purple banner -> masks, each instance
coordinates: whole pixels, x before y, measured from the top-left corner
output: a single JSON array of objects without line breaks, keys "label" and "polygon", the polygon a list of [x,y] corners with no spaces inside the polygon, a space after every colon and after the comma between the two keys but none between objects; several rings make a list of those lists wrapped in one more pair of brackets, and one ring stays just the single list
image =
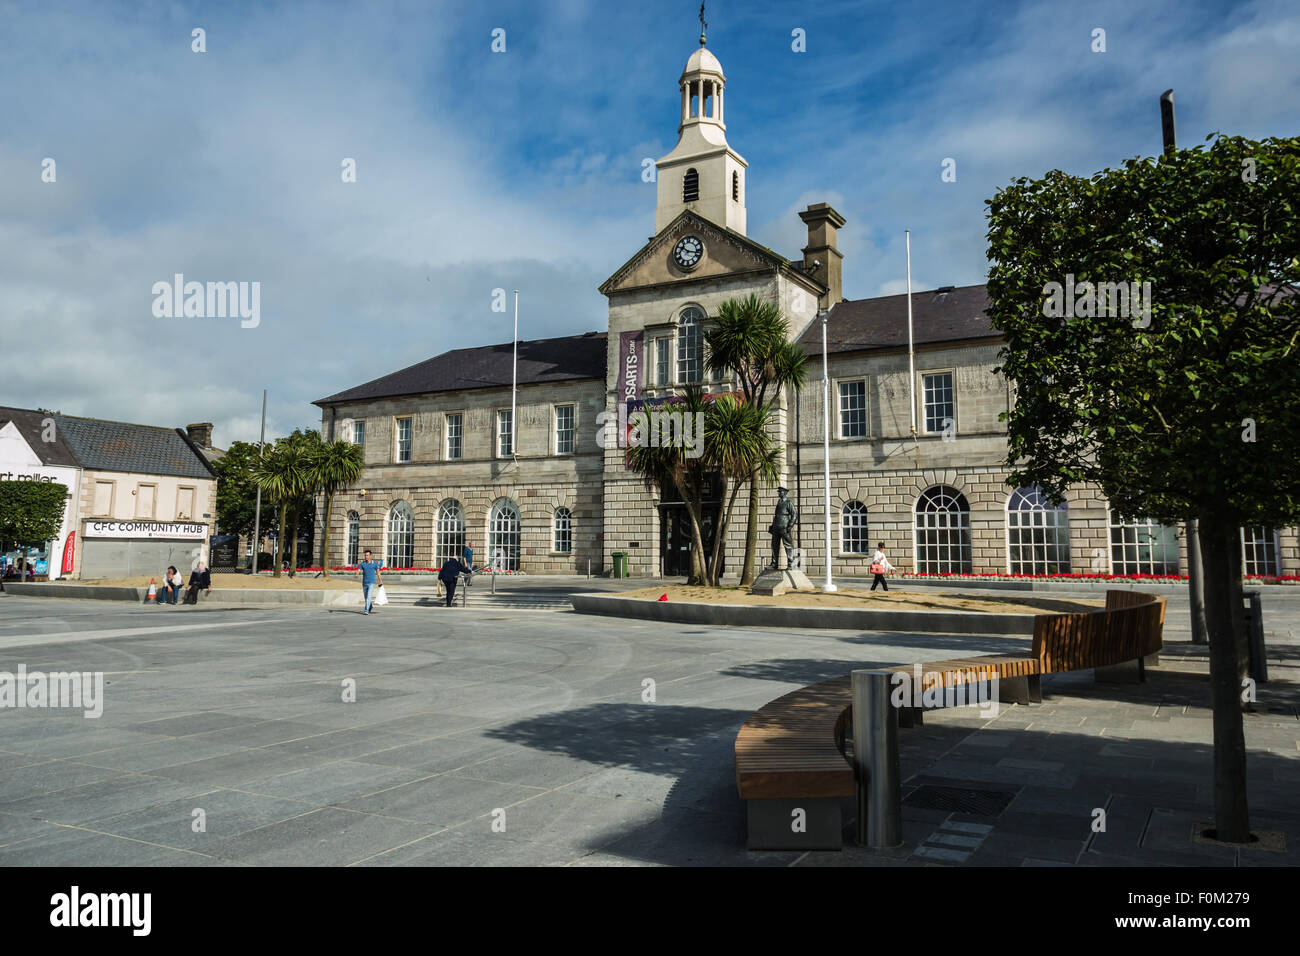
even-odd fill
[{"label": "purple banner", "polygon": [[641,383],[644,352],[644,331],[620,332],[619,373],[619,384],[620,404],[640,399],[642,394]]}]

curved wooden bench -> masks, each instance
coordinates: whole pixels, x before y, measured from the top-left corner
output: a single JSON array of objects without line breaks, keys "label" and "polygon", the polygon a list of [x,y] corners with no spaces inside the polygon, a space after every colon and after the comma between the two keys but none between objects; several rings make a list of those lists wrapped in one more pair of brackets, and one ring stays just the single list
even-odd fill
[{"label": "curved wooden bench", "polygon": [[[843,743],[852,719],[851,674],[795,690],[756,710],[739,730],[735,744],[735,770],[738,793],[747,805],[747,846],[751,849],[839,849],[842,845],[843,801],[856,795],[856,775]],[[915,677],[919,666],[922,686],[910,688],[918,701],[925,686],[946,688],[998,679],[999,699],[1026,704],[1041,701],[1042,674],[1116,666],[1137,660],[1139,678],[1143,659],[1161,650],[1166,600],[1160,596],[1131,591],[1106,591],[1106,608],[1081,614],[1037,615],[1030,656],[998,655],[944,660],[882,668]],[[902,709],[902,727],[921,722],[923,706]]]}]

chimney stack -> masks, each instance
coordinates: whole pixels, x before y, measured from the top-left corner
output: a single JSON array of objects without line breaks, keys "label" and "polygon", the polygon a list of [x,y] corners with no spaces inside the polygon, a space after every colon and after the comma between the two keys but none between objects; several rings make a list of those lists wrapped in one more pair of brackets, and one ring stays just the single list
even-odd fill
[{"label": "chimney stack", "polygon": [[836,247],[837,230],[845,224],[844,218],[824,201],[811,206],[798,214],[808,227],[808,244],[803,250],[805,271],[827,287],[828,291],[819,301],[819,308],[829,309],[842,300],[842,255]]},{"label": "chimney stack", "polygon": [[186,426],[188,438],[198,447],[204,449],[209,449],[213,447],[212,442],[213,423],[208,422],[204,423],[194,423]]}]

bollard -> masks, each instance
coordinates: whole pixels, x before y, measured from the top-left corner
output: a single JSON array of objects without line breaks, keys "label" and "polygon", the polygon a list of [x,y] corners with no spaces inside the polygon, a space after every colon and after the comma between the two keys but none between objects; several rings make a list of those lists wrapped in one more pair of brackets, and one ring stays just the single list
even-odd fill
[{"label": "bollard", "polygon": [[494,595],[496,594],[496,573],[492,571],[491,583],[491,594]]},{"label": "bollard", "polygon": [[902,844],[900,773],[898,742],[898,715],[890,700],[892,672],[859,670],[852,673],[854,754],[857,777],[857,827],[858,843],[873,848],[893,847]]},{"label": "bollard", "polygon": [[591,579],[591,560],[589,557],[587,560],[587,570],[586,575],[587,579]]},{"label": "bollard", "polygon": [[1265,638],[1262,617],[1262,600],[1260,591],[1244,591],[1243,596],[1248,603],[1245,616],[1249,654],[1248,673],[1257,684],[1268,682],[1268,676],[1265,647]]}]

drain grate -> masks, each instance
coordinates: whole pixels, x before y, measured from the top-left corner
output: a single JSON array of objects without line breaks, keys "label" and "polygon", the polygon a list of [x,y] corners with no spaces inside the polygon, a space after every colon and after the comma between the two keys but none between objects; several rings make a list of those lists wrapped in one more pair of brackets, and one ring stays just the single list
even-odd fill
[{"label": "drain grate", "polygon": [[903,799],[903,805],[919,809],[939,810],[985,816],[998,816],[1016,796],[1016,791],[986,790],[926,785],[922,785]]}]

